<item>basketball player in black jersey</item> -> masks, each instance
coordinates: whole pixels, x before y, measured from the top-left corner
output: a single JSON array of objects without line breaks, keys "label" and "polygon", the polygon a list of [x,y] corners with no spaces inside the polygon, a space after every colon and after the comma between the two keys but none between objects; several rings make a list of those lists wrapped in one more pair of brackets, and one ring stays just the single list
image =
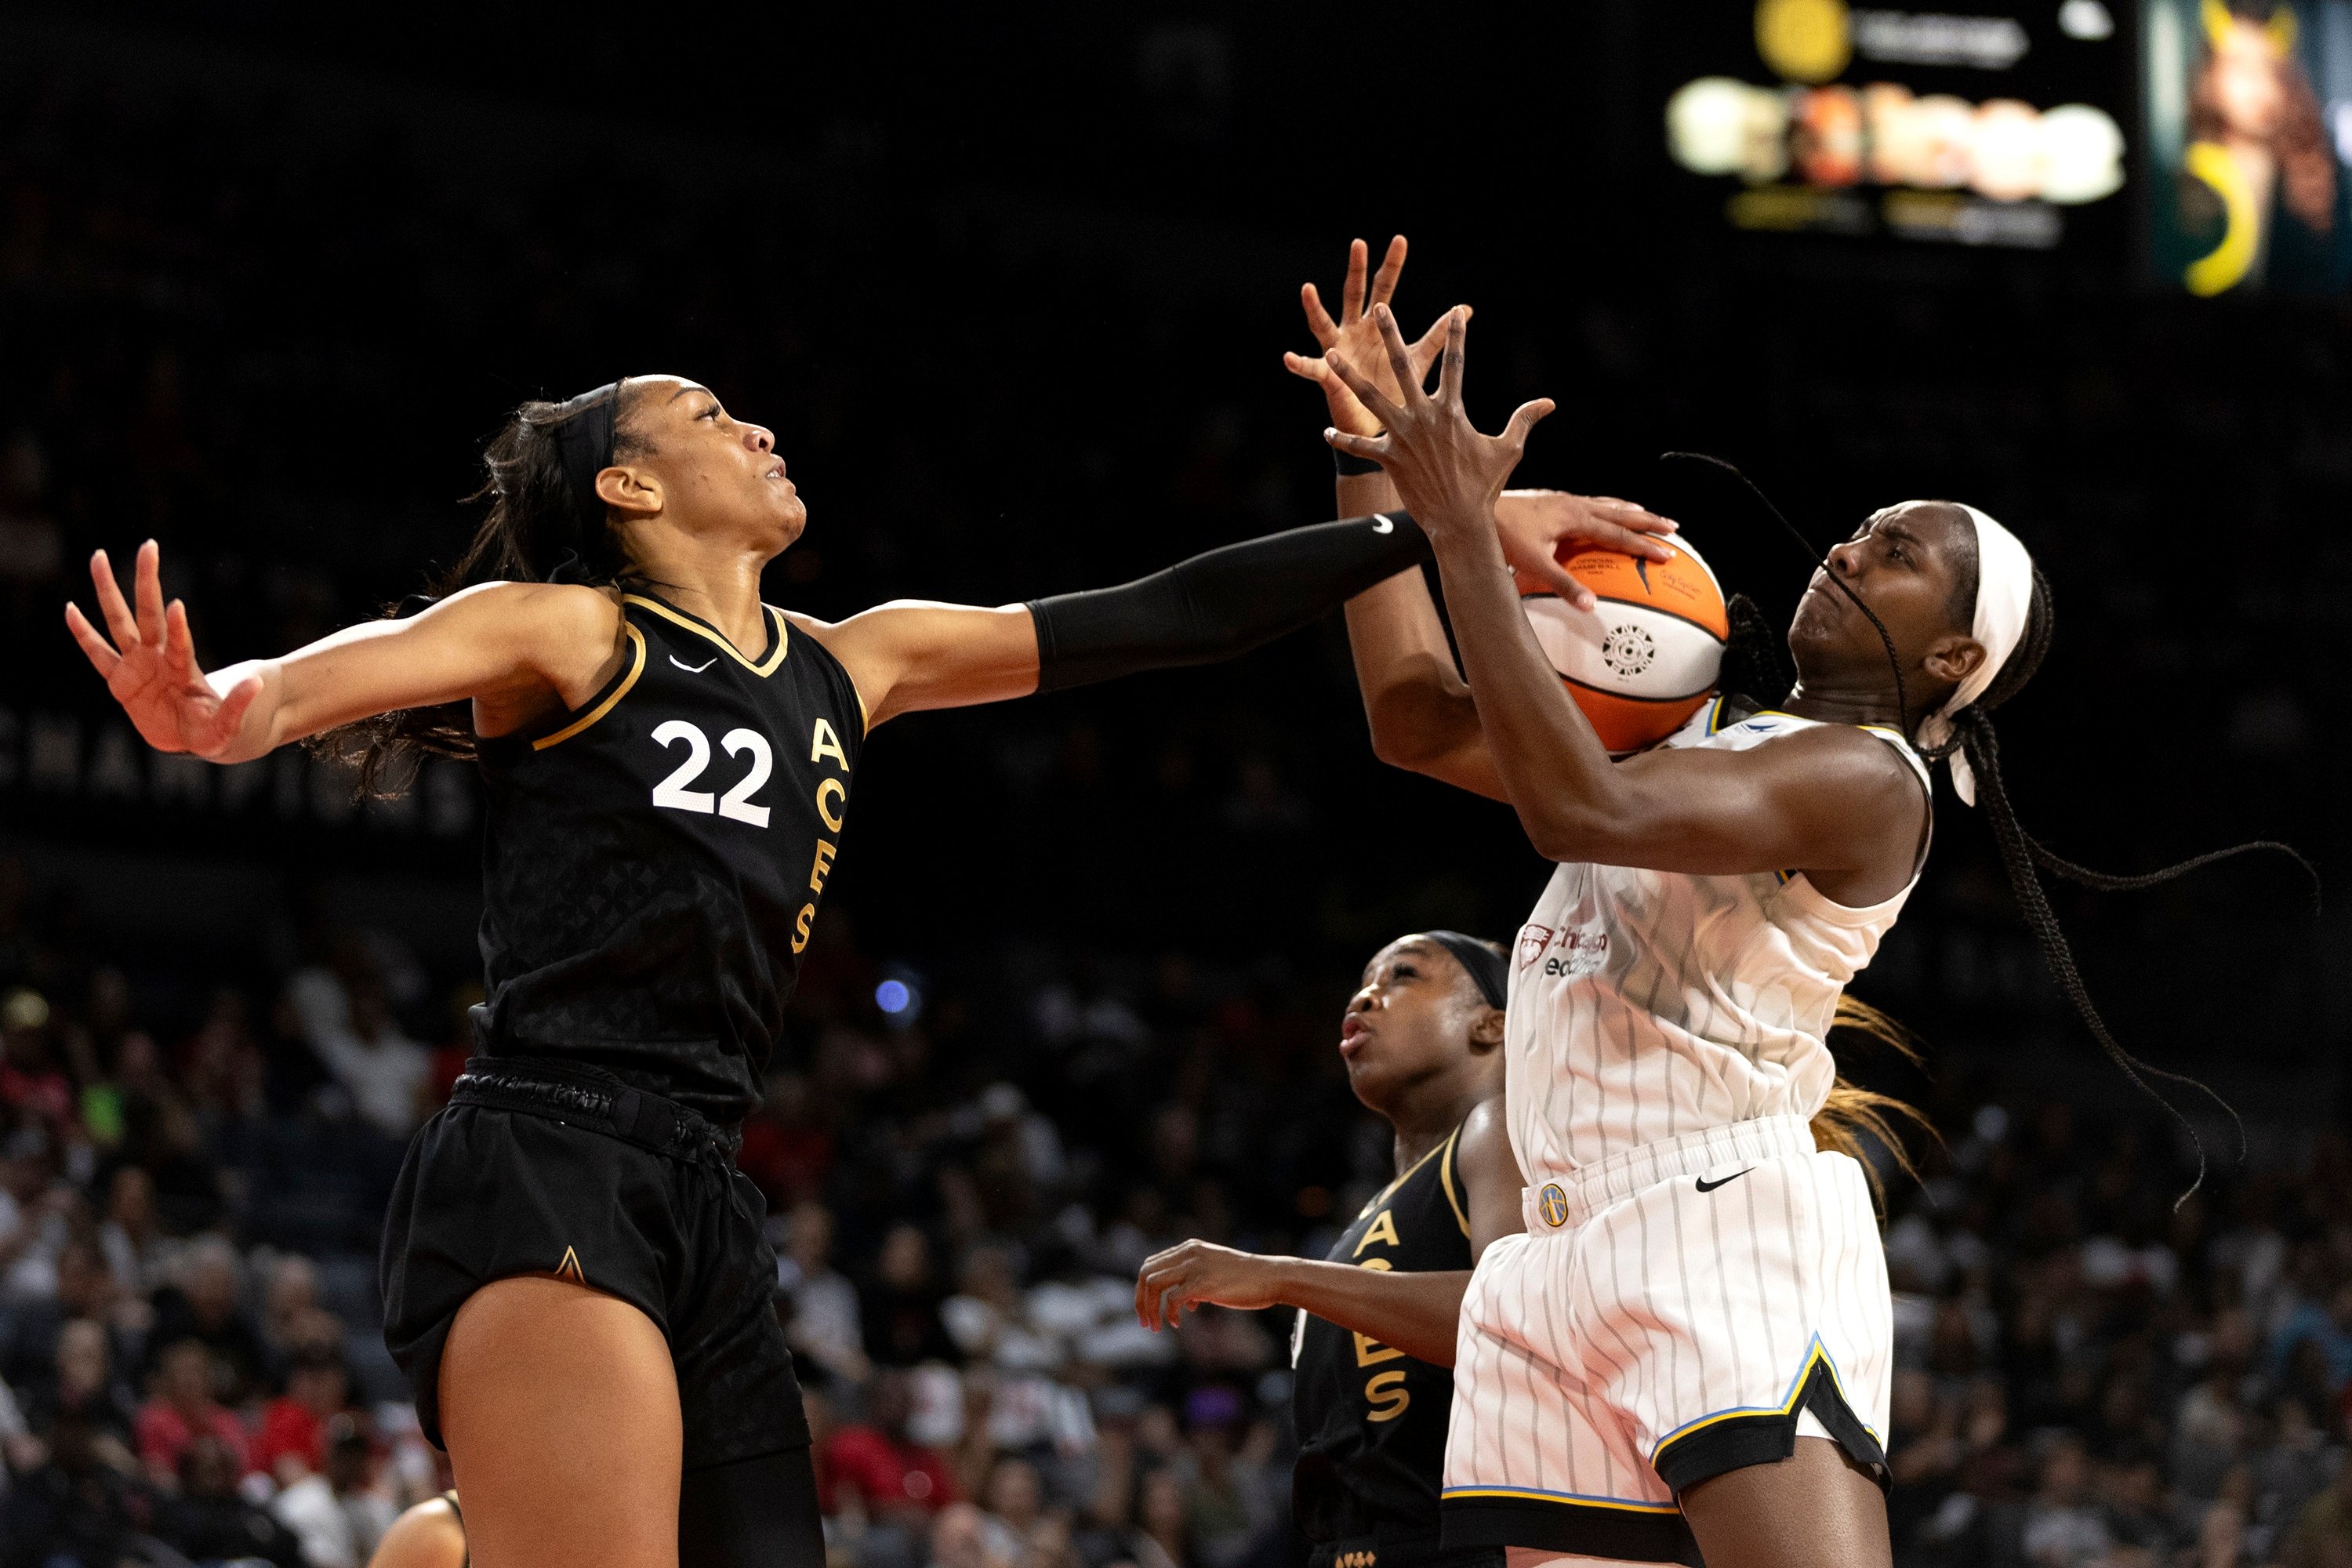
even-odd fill
[{"label": "basketball player in black jersey", "polygon": [[1282,1304],[1301,1310],[1293,1341],[1295,1419],[1301,1447],[1294,1475],[1293,1521],[1311,1544],[1310,1568],[1501,1568],[1501,1551],[1440,1552],[1440,1489],[1460,1306],[1478,1256],[1494,1237],[1522,1230],[1521,1184],[1501,1114],[1503,1013],[1507,975],[1500,952],[1455,931],[1402,936],[1373,957],[1343,1019],[1339,1046],[1355,1095],[1392,1126],[1395,1178],[1360,1212],[1323,1261],[1246,1254],[1196,1238],[1148,1259],[1137,1280],[1137,1313],[1148,1328],[1175,1327],[1186,1308],[1203,1302],[1250,1310]]},{"label": "basketball player in black jersey", "polygon": [[67,626],[151,745],[229,764],[310,736],[355,753],[371,785],[422,750],[478,759],[488,804],[484,851],[486,1002],[475,1013],[477,1058],[409,1150],[382,1240],[387,1342],[409,1375],[425,1432],[449,1450],[475,1551],[496,1568],[822,1562],[802,1405],[772,1304],[774,1259],[761,1237],[761,1200],[732,1163],[835,858],[866,731],[895,717],[1231,656],[1304,623],[1428,554],[1410,520],[1362,518],[1292,531],[1206,554],[1123,587],[989,608],[900,600],[832,625],[761,604],[761,571],[801,534],[806,513],[766,428],[733,418],[707,387],[677,376],[640,376],[519,411],[488,449],[489,508],[474,544],[422,612],[342,631],[286,656],[203,671],[182,604],[163,599],[155,542],[141,547],[128,602],[103,552],[91,563],[103,634],[72,605]]}]

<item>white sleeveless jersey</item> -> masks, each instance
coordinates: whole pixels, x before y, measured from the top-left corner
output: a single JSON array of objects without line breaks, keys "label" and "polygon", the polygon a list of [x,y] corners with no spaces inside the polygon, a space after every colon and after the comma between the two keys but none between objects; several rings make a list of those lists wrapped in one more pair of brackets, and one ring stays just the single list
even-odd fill
[{"label": "white sleeveless jersey", "polygon": [[[1866,965],[1916,881],[1885,901],[1861,909],[1838,905],[1800,874],[1693,875],[1597,864],[1559,864],[1513,952],[1507,1020],[1507,1104],[1513,1146],[1531,1191],[1548,1175],[1582,1168],[1641,1145],[1762,1117],[1815,1115],[1836,1077],[1825,1038],[1843,986]],[[1722,729],[1719,699],[1663,744],[1742,751],[1818,722],[1770,710]],[[1926,783],[1927,765],[1895,731],[1869,728],[1896,748]]]}]

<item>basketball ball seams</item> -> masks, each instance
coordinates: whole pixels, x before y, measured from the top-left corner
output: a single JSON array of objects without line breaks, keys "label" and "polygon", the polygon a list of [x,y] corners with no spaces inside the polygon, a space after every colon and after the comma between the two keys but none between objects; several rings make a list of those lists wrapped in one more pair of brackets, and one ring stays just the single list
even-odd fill
[{"label": "basketball ball seams", "polygon": [[1569,687],[1614,700],[1646,704],[1665,704],[1693,702],[1703,700],[1712,694],[1715,689],[1713,682],[1694,692],[1671,696],[1646,696],[1614,688],[1595,685],[1563,673],[1559,679]]},{"label": "basketball ball seams", "polygon": [[1666,542],[1675,558],[1661,563],[1602,546],[1574,547],[1559,562],[1600,602],[1593,612],[1576,611],[1549,584],[1522,575],[1517,579],[1524,610],[1545,657],[1612,755],[1625,756],[1669,737],[1700,709],[1716,689],[1729,631],[1727,609],[1718,583],[1698,552],[1679,539]]},{"label": "basketball ball seams", "polygon": [[[1604,594],[1596,594],[1596,597],[1603,604],[1613,604],[1648,611],[1680,621],[1708,636],[1719,646],[1727,647],[1727,629],[1719,631],[1702,621],[1645,599],[1622,598]],[[1547,592],[1520,595],[1523,601],[1560,598],[1557,593]]]}]

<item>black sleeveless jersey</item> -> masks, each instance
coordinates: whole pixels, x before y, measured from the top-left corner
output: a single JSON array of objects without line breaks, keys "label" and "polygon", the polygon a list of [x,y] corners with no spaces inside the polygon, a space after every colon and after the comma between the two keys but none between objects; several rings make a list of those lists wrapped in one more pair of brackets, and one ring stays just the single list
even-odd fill
[{"label": "black sleeveless jersey", "polygon": [[769,647],[748,658],[708,623],[646,595],[623,598],[625,663],[609,683],[580,709],[478,746],[488,803],[482,943],[488,995],[473,1015],[478,1048],[488,1057],[541,1056],[593,1066],[725,1123],[754,1108],[845,825],[851,776],[865,736],[863,708],[846,670],[824,647],[768,605]]},{"label": "black sleeveless jersey", "polygon": [[[1302,1312],[1294,1333],[1294,1416],[1301,1447],[1294,1472],[1293,1521],[1309,1542],[1319,1542],[1369,1534],[1377,1527],[1439,1527],[1442,1470],[1453,1388],[1452,1372],[1407,1356],[1402,1352]],[[1370,1202],[1328,1255],[1331,1261],[1398,1271],[1469,1270],[1472,1267],[1466,1203],[1454,1165],[1460,1128]]]}]

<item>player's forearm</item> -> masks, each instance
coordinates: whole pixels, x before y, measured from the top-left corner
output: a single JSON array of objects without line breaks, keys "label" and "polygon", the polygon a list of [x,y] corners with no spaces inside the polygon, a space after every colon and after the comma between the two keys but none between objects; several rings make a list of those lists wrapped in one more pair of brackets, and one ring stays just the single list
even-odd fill
[{"label": "player's forearm", "polygon": [[1534,637],[1492,527],[1447,529],[1435,539],[1436,558],[1464,668],[1492,764],[1533,846],[1549,859],[1585,859],[1608,838],[1606,825],[1617,817],[1622,784],[1604,747],[1568,692]]},{"label": "player's forearm", "polygon": [[1428,558],[1428,542],[1409,518],[1361,516],[1292,530],[1212,551],[1125,585],[1034,600],[1039,691],[1049,691],[1148,670],[1184,667],[1237,656],[1311,622],[1368,588]]},{"label": "player's forearm", "polygon": [[1276,1300],[1435,1365],[1453,1366],[1461,1304],[1472,1274],[1468,1270],[1407,1272],[1364,1268],[1336,1262],[1275,1258]]},{"label": "player's forearm", "polygon": [[[1454,669],[1444,632],[1416,564],[1349,599],[1345,610],[1350,649],[1375,755],[1391,765],[1417,771],[1475,739],[1476,715]],[[1337,481],[1337,507],[1343,516],[1394,511],[1400,505],[1394,488],[1383,471],[1364,475],[1341,475]]]}]

